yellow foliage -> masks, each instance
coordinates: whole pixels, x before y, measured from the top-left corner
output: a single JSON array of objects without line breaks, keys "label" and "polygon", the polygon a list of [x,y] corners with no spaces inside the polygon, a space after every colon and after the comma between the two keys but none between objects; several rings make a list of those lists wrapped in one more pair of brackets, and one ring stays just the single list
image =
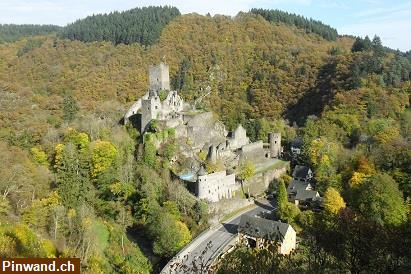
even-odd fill
[{"label": "yellow foliage", "polygon": [[83,220],[82,218],[82,224],[83,228],[87,230],[91,228],[92,224],[93,223],[91,218],[87,217],[86,216]]},{"label": "yellow foliage", "polygon": [[62,164],[63,160],[63,154],[65,147],[65,145],[63,144],[57,144],[55,148],[54,165],[55,168],[59,168]]},{"label": "yellow foliage", "polygon": [[367,175],[363,173],[359,172],[354,172],[350,180],[349,181],[349,186],[352,188],[359,187],[364,182],[367,177]]},{"label": "yellow foliage", "polygon": [[343,199],[338,191],[332,187],[329,187],[325,193],[324,198],[324,206],[327,211],[333,214],[338,214],[341,209],[346,207],[346,205]]},{"label": "yellow foliage", "polygon": [[74,209],[69,209],[67,213],[67,217],[70,219],[72,219],[76,217],[77,215],[76,210]]},{"label": "yellow foliage", "polygon": [[25,225],[21,224],[18,224],[14,226],[12,232],[14,237],[24,246],[28,246],[32,245],[32,242],[35,241],[35,236],[31,230]]},{"label": "yellow foliage", "polygon": [[328,155],[325,154],[321,156],[320,161],[320,165],[325,166],[331,165],[330,164],[330,159]]},{"label": "yellow foliage", "polygon": [[309,147],[309,154],[311,161],[313,164],[314,165],[318,165],[319,163],[320,151],[324,144],[323,140],[319,139],[317,139],[312,141]]},{"label": "yellow foliage", "polygon": [[110,190],[113,194],[118,195],[120,192],[121,194],[122,189],[122,185],[121,182],[117,182],[115,183],[114,183],[109,186]]},{"label": "yellow foliage", "polygon": [[97,176],[108,169],[111,166],[115,159],[117,155],[117,150],[115,146],[111,143],[107,141],[96,141],[94,144],[92,152],[93,169],[92,172],[93,177]]},{"label": "yellow foliage", "polygon": [[239,167],[239,172],[238,170],[237,176],[239,179],[244,181],[249,179],[254,176],[255,172],[256,172],[256,168],[253,162],[248,161],[244,163],[242,163]]},{"label": "yellow foliage", "polygon": [[90,142],[89,136],[85,133],[83,132],[79,132],[76,130],[72,128],[68,128],[68,129],[65,135],[65,141],[69,141],[76,145],[79,150],[80,148],[80,151],[84,151],[87,147]]},{"label": "yellow foliage", "polygon": [[180,247],[182,247],[189,243],[191,239],[191,234],[187,226],[183,222],[179,221],[177,221],[177,226],[178,226],[180,231],[181,231],[182,238],[179,244],[177,245]]},{"label": "yellow foliage", "polygon": [[52,241],[45,239],[41,241],[41,248],[42,248],[44,252],[46,257],[49,258],[55,258],[56,256],[56,249]]},{"label": "yellow foliage", "polygon": [[16,243],[15,239],[0,232],[0,257],[3,258],[7,258],[14,257],[17,255],[16,250]]},{"label": "yellow foliage", "polygon": [[207,162],[206,165],[206,169],[208,173],[212,173],[221,171],[225,170],[225,168],[224,164],[220,161],[216,161],[216,163],[211,162]]},{"label": "yellow foliage", "polygon": [[103,266],[104,258],[103,258],[98,254],[94,254],[92,255],[91,255],[87,262],[87,267],[88,273],[95,274],[103,274],[106,272],[103,270]]},{"label": "yellow foliage", "polygon": [[203,162],[205,161],[207,157],[207,153],[203,151],[200,151],[198,154],[199,159]]},{"label": "yellow foliage", "polygon": [[34,147],[30,149],[30,151],[35,162],[36,162],[42,165],[48,166],[48,162],[47,155],[44,151],[39,148],[35,147]]},{"label": "yellow foliage", "polygon": [[380,143],[382,144],[386,144],[390,142],[394,139],[400,136],[399,128],[389,127],[380,132],[375,135],[375,139]]},{"label": "yellow foliage", "polygon": [[45,227],[48,223],[48,218],[51,214],[52,210],[57,206],[60,205],[60,198],[57,191],[53,191],[46,197],[41,199],[37,199],[32,202],[31,206],[25,209],[23,213],[23,219],[26,223],[40,227]]}]

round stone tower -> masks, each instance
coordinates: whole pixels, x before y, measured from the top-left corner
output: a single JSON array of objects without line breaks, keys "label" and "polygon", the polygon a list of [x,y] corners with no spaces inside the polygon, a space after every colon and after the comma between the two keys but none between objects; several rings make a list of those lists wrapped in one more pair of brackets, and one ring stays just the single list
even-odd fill
[{"label": "round stone tower", "polygon": [[281,154],[281,133],[269,133],[268,136],[268,142],[270,146],[270,154],[271,158],[278,158]]}]

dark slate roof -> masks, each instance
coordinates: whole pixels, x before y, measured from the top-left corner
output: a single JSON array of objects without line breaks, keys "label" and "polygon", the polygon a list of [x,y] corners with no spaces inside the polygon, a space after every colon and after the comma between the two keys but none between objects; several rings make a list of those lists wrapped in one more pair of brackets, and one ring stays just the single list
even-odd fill
[{"label": "dark slate roof", "polygon": [[297,194],[295,198],[296,200],[305,201],[310,199],[313,200],[313,201],[319,199],[317,198],[321,198],[318,196],[318,192],[313,190],[303,190],[301,191],[297,191]]},{"label": "dark slate roof", "polygon": [[310,168],[306,166],[296,165],[293,172],[293,178],[306,178],[308,175],[308,171],[309,173]]},{"label": "dark slate roof", "polygon": [[301,148],[302,146],[302,139],[298,137],[296,138],[292,141],[291,147],[297,148]]},{"label": "dark slate roof", "polygon": [[282,241],[283,238],[288,230],[289,224],[257,217],[252,216],[245,214],[241,216],[240,222],[238,228],[238,232],[252,237],[259,238],[263,238],[269,240],[277,240]]},{"label": "dark slate roof", "polygon": [[300,192],[298,191],[303,191],[307,189],[312,188],[311,184],[308,182],[303,182],[296,180],[292,180],[288,186],[287,188],[287,192],[288,194],[295,193]]}]

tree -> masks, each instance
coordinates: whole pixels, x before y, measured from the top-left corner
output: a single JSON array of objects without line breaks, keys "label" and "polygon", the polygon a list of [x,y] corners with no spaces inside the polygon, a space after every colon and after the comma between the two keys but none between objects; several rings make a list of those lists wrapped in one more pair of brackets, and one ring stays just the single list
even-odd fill
[{"label": "tree", "polygon": [[76,208],[83,203],[91,199],[90,192],[92,188],[90,177],[90,168],[87,159],[85,159],[83,155],[79,154],[73,144],[70,143],[64,147],[61,156],[61,163],[57,169],[57,185],[58,193],[61,198],[62,204],[67,208]]},{"label": "tree", "polygon": [[104,172],[114,163],[118,153],[116,147],[111,143],[107,141],[97,141],[93,144],[92,153],[92,158],[93,168],[92,173],[93,177],[97,177],[100,174]]},{"label": "tree", "polygon": [[384,49],[382,45],[381,39],[376,34],[371,42],[373,50],[375,55],[379,57],[383,56],[384,54]]},{"label": "tree", "polygon": [[354,52],[364,51],[368,51],[372,49],[372,46],[371,41],[367,35],[364,39],[357,37],[352,47],[351,51]]},{"label": "tree", "polygon": [[281,210],[288,202],[288,197],[285,185],[283,180],[282,180],[280,181],[279,182],[278,190],[277,201],[277,206],[278,210]]},{"label": "tree", "polygon": [[324,196],[324,206],[327,211],[334,215],[338,214],[340,210],[346,206],[346,205],[343,199],[340,195],[338,191],[332,187],[329,187],[325,193]]},{"label": "tree", "polygon": [[282,220],[288,223],[293,223],[299,215],[300,214],[300,210],[297,205],[293,204],[293,203],[288,202],[280,208],[278,209],[279,211],[280,216],[281,220]]},{"label": "tree", "polygon": [[136,8],[121,12],[115,12],[107,14],[97,14],[77,21],[64,27],[59,34],[60,37],[73,40],[79,40],[84,42],[103,41],[109,41],[115,44],[126,44],[139,43],[143,45],[152,45],[159,39],[162,29],[174,18],[181,14],[177,8],[168,6],[160,7],[149,6],[151,7]]},{"label": "tree", "polygon": [[254,164],[252,162],[248,161],[244,163],[243,163],[239,166],[239,170],[237,174],[237,178],[241,180],[241,181],[245,181],[253,177],[255,173],[256,169]]},{"label": "tree", "polygon": [[155,167],[156,165],[156,148],[154,142],[148,139],[145,141],[144,148],[143,159],[144,163],[148,165],[148,166]]},{"label": "tree", "polygon": [[157,254],[161,256],[166,258],[170,258],[174,255],[191,240],[191,235],[189,230],[185,224],[178,220],[176,216],[168,212],[168,210],[162,210],[152,217],[155,219],[150,223],[150,228],[151,234],[154,238],[153,247],[153,251]]},{"label": "tree", "polygon": [[48,166],[48,159],[47,155],[44,151],[39,148],[35,147],[34,147],[30,149],[30,151],[34,160],[38,163],[45,166]]},{"label": "tree", "polygon": [[69,122],[70,122],[74,119],[76,114],[79,110],[79,107],[76,100],[75,99],[70,93],[68,93],[64,96],[63,105],[64,119]]},{"label": "tree", "polygon": [[167,144],[166,145],[164,148],[164,153],[163,153],[167,160],[172,160],[172,159],[176,154],[178,148],[177,145],[173,142],[171,142]]},{"label": "tree", "polygon": [[0,196],[0,216],[7,216],[10,210],[11,209],[9,200],[6,197]]},{"label": "tree", "polygon": [[396,226],[400,225],[406,221],[408,211],[403,199],[403,194],[399,191],[397,183],[387,174],[379,173],[367,179],[360,188],[360,192],[358,200],[359,204],[359,209],[364,216],[382,225],[391,225]]}]

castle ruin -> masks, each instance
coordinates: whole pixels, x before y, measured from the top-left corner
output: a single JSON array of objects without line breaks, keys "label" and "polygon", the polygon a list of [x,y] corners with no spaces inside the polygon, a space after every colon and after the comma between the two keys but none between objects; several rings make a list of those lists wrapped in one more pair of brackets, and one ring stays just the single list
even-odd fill
[{"label": "castle ruin", "polygon": [[[126,124],[138,116],[140,133],[144,135],[149,130],[149,124],[154,120],[161,122],[163,128],[174,128],[176,133],[176,140],[180,142],[180,154],[192,160],[192,164],[184,173],[179,175],[181,179],[194,183],[192,190],[197,197],[213,202],[224,198],[229,199],[240,187],[240,183],[235,180],[236,168],[243,162],[249,161],[256,165],[257,169],[265,170],[276,163],[282,152],[280,133],[270,133],[267,142],[259,141],[251,143],[244,128],[240,124],[230,135],[223,124],[217,120],[212,112],[196,111],[179,96],[177,91],[170,89],[169,68],[167,64],[162,63],[158,65],[149,67],[149,91],[132,105],[123,117]],[[206,173],[203,164],[196,156],[200,152],[205,153],[208,162],[213,163],[220,162],[225,166],[226,170],[212,173]]]}]

